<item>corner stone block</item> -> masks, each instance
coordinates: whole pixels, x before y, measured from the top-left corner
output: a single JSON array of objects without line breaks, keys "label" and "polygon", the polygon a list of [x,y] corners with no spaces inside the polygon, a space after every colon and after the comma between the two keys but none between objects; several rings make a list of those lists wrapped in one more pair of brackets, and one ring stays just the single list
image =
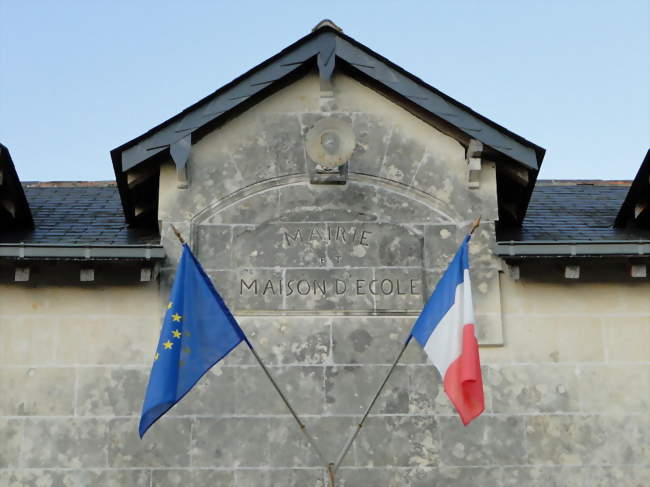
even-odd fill
[{"label": "corner stone block", "polygon": [[437,468],[425,467],[419,467],[410,472],[409,478],[410,482],[409,487],[466,487],[472,487],[476,486],[485,487],[502,487],[502,472],[500,468],[494,467],[441,467]]},{"label": "corner stone block", "polygon": [[[593,317],[572,316],[568,318],[553,316],[542,316],[531,314],[524,314],[514,315],[504,314],[503,317],[508,334],[508,343],[507,348],[511,351],[512,361],[529,363],[536,362],[604,362],[604,346],[600,320]],[[535,346],[531,347],[532,342]]]},{"label": "corner stone block", "polygon": [[383,164],[379,173],[380,177],[405,184],[410,184],[425,153],[425,147],[418,142],[418,140],[411,137],[401,128],[396,124],[392,130]]},{"label": "corner stone block", "polygon": [[[357,182],[349,181],[344,185],[335,185],[295,184],[279,188],[279,202],[275,203],[278,221],[287,222],[311,222],[315,221],[356,222],[375,221],[379,218],[373,209],[375,205],[376,188],[364,186],[361,191]],[[246,223],[258,223],[257,220]],[[263,221],[270,220],[266,217]]]},{"label": "corner stone block", "polygon": [[303,467],[318,466],[318,461],[303,437],[293,418],[289,417],[257,418],[197,418],[194,423],[191,452],[193,467],[288,467]]},{"label": "corner stone block", "polygon": [[[231,194],[247,185],[234,160],[228,143],[222,140],[215,140],[212,135],[219,137],[219,130],[207,136],[196,144],[193,149],[189,166],[191,172],[190,177],[190,191],[178,191],[174,194],[178,196],[177,207],[195,212],[203,209],[208,205]],[[186,214],[185,218],[191,216]]]},{"label": "corner stone block", "polygon": [[359,466],[373,467],[390,466],[437,466],[440,460],[440,448],[438,428],[438,421],[435,417],[423,416],[411,416],[405,417],[391,416],[387,417],[377,416],[369,417],[357,439],[357,462]]},{"label": "corner stone block", "polygon": [[114,487],[150,487],[150,472],[141,470],[47,470],[29,469],[31,470],[0,471],[0,485],[10,487],[82,487],[91,486]]},{"label": "corner stone block", "polygon": [[[337,459],[341,452],[344,443],[352,434],[358,424],[359,416],[350,417],[348,416],[320,416],[316,417],[305,418],[305,423],[309,431],[317,445],[320,449],[325,459]],[[352,445],[347,455],[343,461],[341,466],[351,466],[356,465],[356,440]]]},{"label": "corner stone block", "polygon": [[229,471],[215,470],[153,470],[152,473],[151,487],[173,487],[206,486],[233,487],[236,485],[234,481],[234,473]]},{"label": "corner stone block", "polygon": [[369,193],[373,204],[370,209],[371,212],[377,215],[379,221],[398,222],[405,224],[448,224],[450,220],[449,210],[443,202],[427,200],[428,205],[419,200],[388,189],[383,187],[375,187],[376,195],[372,195],[372,192],[368,186],[361,186],[356,189],[357,194],[361,191]]},{"label": "corner stone block", "polygon": [[[487,221],[483,220],[475,231],[469,243],[470,266],[474,268],[481,268],[500,269],[501,265],[499,259],[495,256],[496,242],[496,238],[495,225],[494,221]],[[466,236],[469,230],[469,226],[464,226],[459,229],[459,241]]]},{"label": "corner stone block", "polygon": [[481,353],[489,347],[496,348],[504,344],[502,317],[502,315],[498,313],[476,313],[475,316],[476,324],[475,330],[478,342],[482,346]]},{"label": "corner stone block", "polygon": [[[604,412],[617,413],[647,413],[650,409],[650,365],[643,364],[639,365],[631,364],[627,365],[581,365],[577,371],[580,377],[578,384],[583,412],[600,413]],[[645,346],[650,346],[647,342]]]},{"label": "corner stone block", "polygon": [[283,309],[284,295],[280,293],[280,281],[283,281],[283,272],[279,270],[257,269],[243,269],[239,271],[216,271],[208,273],[218,291],[228,306],[233,312],[251,310],[258,310],[273,311]]},{"label": "corner stone block", "polygon": [[352,122],[355,135],[357,140],[357,144],[349,163],[351,171],[364,174],[375,175],[379,175],[381,170],[385,152],[390,142],[393,128],[380,118],[368,113],[356,112],[353,116]]},{"label": "corner stone block", "polygon": [[411,414],[432,415],[436,414],[443,415],[448,414],[453,415],[456,411],[446,395],[440,374],[434,366],[430,365],[425,366],[414,366],[408,367],[409,391],[409,411]]},{"label": "corner stone block", "polygon": [[337,473],[336,478],[337,486],[344,487],[369,487],[373,486],[392,487],[399,487],[410,486],[409,479],[409,471],[405,469],[385,468],[365,468],[361,469],[355,468],[341,468]]},{"label": "corner stone block", "polygon": [[237,485],[237,487],[274,487],[278,486],[287,487],[324,487],[323,478],[324,469],[318,468],[312,469],[293,469],[271,470],[237,470],[235,474],[236,482],[232,485]]},{"label": "corner stone block", "polygon": [[[377,311],[381,311],[396,312],[400,313],[417,311],[421,310],[425,302],[424,292],[425,294],[424,278],[425,272],[420,268],[403,269],[395,268],[391,270],[381,269],[375,269],[375,286],[376,291],[375,300],[375,307]],[[367,283],[362,283],[363,287]],[[365,292],[369,292],[368,288]]]},{"label": "corner stone block", "polygon": [[[315,366],[293,366],[289,367],[270,367],[270,372],[298,414],[308,414],[315,415],[322,414],[324,393],[323,378],[324,373],[323,367]],[[237,413],[241,415],[280,415],[289,413],[287,408],[260,367],[253,366],[244,368],[238,368],[237,373],[236,391],[237,397]]]},{"label": "corner stone block", "polygon": [[0,371],[0,383],[5,391],[0,397],[0,415],[11,416],[28,416],[32,415],[45,416],[53,416],[72,415],[74,411],[74,394],[75,372],[74,368],[40,368],[17,367],[8,368],[2,367]]},{"label": "corner stone block", "polygon": [[77,369],[78,378],[76,411],[79,416],[134,416],[140,414],[143,398],[148,383],[149,369],[141,368],[92,367]]},{"label": "corner stone block", "polygon": [[170,226],[173,224],[183,237],[186,242],[193,244],[191,241],[190,224],[184,221],[163,221],[160,228],[161,238],[161,243],[164,247],[167,258],[166,258],[164,266],[176,268],[179,259],[182,253],[183,248],[181,244]]},{"label": "corner stone block", "polygon": [[[333,355],[333,362],[339,364],[391,364],[404,344],[417,317],[374,317],[361,316],[357,317],[339,317],[332,319]],[[421,363],[426,362],[426,356],[417,343],[411,343],[407,349],[400,363]]]},{"label": "corner stone block", "polygon": [[[609,442],[600,446],[602,447],[595,454],[601,464],[621,465],[626,464],[646,464],[650,454],[650,418],[647,414],[633,415],[612,414],[602,416],[602,420],[608,433]],[[619,444],[623,447],[618,448]]]},{"label": "corner stone block", "polygon": [[276,168],[278,175],[301,174],[305,172],[305,154],[304,138],[301,134],[301,123],[296,114],[280,114],[276,113],[271,115],[264,115],[261,119],[264,137],[272,163]]},{"label": "corner stone block", "polygon": [[[0,309],[3,309],[3,318],[0,322],[0,335],[4,337],[10,337],[10,339],[4,339],[0,341],[0,364],[23,365],[41,365],[54,363],[55,349],[51,344],[55,343],[59,319],[48,318],[46,322],[41,316],[20,316],[10,317],[4,314],[9,307],[0,303]],[[0,294],[6,291],[2,289]]]},{"label": "corner stone block", "polygon": [[[298,364],[305,365],[311,365],[322,364],[329,360],[330,350],[330,320],[317,317],[309,317],[305,316],[295,317],[286,316],[270,317],[242,316],[237,318],[240,325],[266,365]],[[246,346],[242,345],[228,356],[228,365],[247,364],[256,364],[252,355]]]},{"label": "corner stone block", "polygon": [[209,370],[181,401],[166,414],[173,416],[179,415],[183,416],[190,415],[212,416],[229,415],[235,414],[237,410],[237,402],[236,395],[238,390],[237,377],[237,368],[229,367],[223,367],[223,362],[220,362]]},{"label": "corner stone block", "polygon": [[245,185],[251,184],[261,181],[270,179],[278,175],[278,168],[270,154],[264,134],[264,127],[259,124],[253,124],[250,129],[250,133],[241,135],[236,142],[231,144],[231,149],[232,159],[238,171],[241,175]]},{"label": "corner stone block", "polygon": [[642,463],[650,452],[648,448],[648,418],[642,415],[607,415],[563,416],[535,416],[526,418],[526,433],[530,464],[617,465]]},{"label": "corner stone block", "polygon": [[[283,188],[281,188],[254,194],[240,199],[222,208],[220,205],[215,206],[207,215],[202,215],[198,223],[200,225],[215,225],[222,224],[227,225],[231,224],[240,225],[254,225],[278,219],[284,214],[283,209],[280,205],[279,199]],[[295,188],[292,185],[290,189]]]},{"label": "corner stone block", "polygon": [[587,470],[578,466],[563,467],[559,466],[539,467],[521,467],[507,467],[503,469],[503,487],[582,487],[588,486],[593,487],[592,483],[584,484],[584,478]]},{"label": "corner stone block", "polygon": [[608,487],[612,486],[621,487],[638,487],[650,485],[650,466],[646,465],[635,465],[633,466],[599,467],[591,467],[586,471],[585,476],[586,485],[590,487]]},{"label": "corner stone block", "polygon": [[[325,398],[327,412],[331,414],[362,414],[379,386],[389,370],[389,366],[335,366],[337,367],[326,367],[325,388],[326,393]],[[391,414],[408,413],[409,407],[408,381],[406,366],[397,366],[373,409],[373,413],[377,414],[386,413]]]},{"label": "corner stone block", "polygon": [[232,226],[226,225],[203,225],[198,227],[196,247],[197,257],[200,261],[204,269],[231,269],[233,260],[231,255],[232,237]]},{"label": "corner stone block", "polygon": [[18,467],[23,437],[24,422],[20,419],[0,418],[0,469]]},{"label": "corner stone block", "polygon": [[524,440],[524,422],[522,417],[513,417],[490,416],[483,414],[465,427],[457,416],[439,418],[442,443],[442,460],[445,465],[456,466],[505,465],[527,464],[526,452],[522,447]]},{"label": "corner stone block", "polygon": [[190,435],[190,426],[191,420],[187,418],[175,418],[166,414],[151,427],[141,441],[138,433],[139,417],[129,418],[116,418],[109,421],[109,447],[108,457],[110,467],[144,468],[169,467],[187,467],[191,464],[189,459]]},{"label": "corner stone block", "polygon": [[286,296],[286,309],[295,311],[300,310],[328,311],[343,310],[370,310],[374,308],[374,301],[372,295],[356,295],[356,280],[363,280],[369,283],[373,275],[372,269],[356,269],[352,270],[334,269],[315,269],[309,272],[309,280],[304,278],[304,272],[300,270],[288,269],[285,278],[287,284],[292,280],[295,286],[292,294]]},{"label": "corner stone block", "polygon": [[457,225],[447,224],[441,224],[439,225],[428,225],[424,226],[424,237],[425,241],[424,254],[424,264],[427,269],[446,269],[460,246],[459,231]]},{"label": "corner stone block", "polygon": [[650,316],[638,317],[632,317],[615,316],[602,319],[607,347],[607,357],[609,362],[628,362],[633,361],[646,362],[650,362],[650,345]]},{"label": "corner stone block", "polygon": [[[434,366],[427,365],[425,366],[412,366],[408,368],[409,380],[410,413],[421,415],[449,415],[457,417],[457,412],[444,390],[442,380],[438,371]],[[492,413],[492,390],[488,383],[489,367],[482,366],[482,374],[484,386],[485,413]]]},{"label": "corner stone block", "polygon": [[474,201],[478,198],[473,194],[474,190],[467,189],[465,172],[467,167],[463,156],[454,161],[451,156],[440,154],[435,154],[430,149],[425,152],[412,183],[414,187],[430,195],[441,202],[449,211],[448,213],[454,220],[466,218],[473,214],[472,210],[476,208],[482,210],[480,201]]},{"label": "corner stone block", "polygon": [[99,419],[85,419],[65,417],[66,418],[30,419],[25,421],[22,460],[22,466],[32,468],[99,468],[106,467],[107,432],[108,428],[105,420]]},{"label": "corner stone block", "polygon": [[161,316],[153,313],[146,316],[123,315],[72,317],[67,318],[59,327],[59,338],[56,349],[56,362],[63,364],[104,365],[108,364],[143,365],[150,366],[158,339],[161,321]]},{"label": "corner stone block", "polygon": [[539,365],[531,366],[512,366],[490,367],[487,377],[492,396],[493,412],[498,413],[523,413],[576,412],[580,410],[580,399],[578,386],[580,379],[575,366],[549,365]]},{"label": "corner stone block", "polygon": [[264,223],[256,226],[240,226],[234,229],[233,244],[233,266],[239,268],[264,267],[274,267],[278,266],[287,267],[318,267],[326,259],[329,242],[326,225],[283,223]]}]

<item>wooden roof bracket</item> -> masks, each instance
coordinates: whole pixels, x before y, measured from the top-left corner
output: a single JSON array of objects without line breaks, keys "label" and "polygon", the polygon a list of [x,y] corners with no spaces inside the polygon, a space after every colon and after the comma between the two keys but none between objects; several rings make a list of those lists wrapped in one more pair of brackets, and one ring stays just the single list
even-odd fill
[{"label": "wooden roof bracket", "polygon": [[467,172],[467,180],[468,188],[472,189],[476,189],[480,187],[480,180],[482,165],[481,159],[483,151],[483,144],[479,141],[471,138],[466,152]]},{"label": "wooden roof bracket", "polygon": [[170,154],[176,166],[177,174],[177,187],[180,189],[187,189],[189,186],[189,176],[188,165],[191,148],[191,134],[188,134],[170,145]]}]

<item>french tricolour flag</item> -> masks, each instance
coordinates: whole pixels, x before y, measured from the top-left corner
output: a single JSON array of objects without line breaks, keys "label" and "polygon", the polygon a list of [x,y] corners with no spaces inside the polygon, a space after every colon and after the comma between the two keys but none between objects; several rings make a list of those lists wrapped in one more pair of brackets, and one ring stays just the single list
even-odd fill
[{"label": "french tricolour flag", "polygon": [[471,238],[468,234],[425,306],[421,314],[412,329],[411,334],[420,344],[443,378],[445,392],[457,410],[465,426],[484,411],[484,398],[478,346],[474,328],[474,318],[469,271],[468,243]]}]

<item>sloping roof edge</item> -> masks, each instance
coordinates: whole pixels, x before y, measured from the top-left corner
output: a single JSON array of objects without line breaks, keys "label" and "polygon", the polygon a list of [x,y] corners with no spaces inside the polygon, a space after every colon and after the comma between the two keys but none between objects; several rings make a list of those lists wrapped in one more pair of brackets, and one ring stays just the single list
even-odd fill
[{"label": "sloping roof edge", "polygon": [[511,160],[522,165],[529,173],[529,182],[524,192],[522,217],[545,153],[544,149],[504,128],[436,89],[352,38],[325,24],[268,59],[184,110],[141,135],[112,150],[111,156],[127,221],[135,223],[134,206],[124,173],[146,161],[153,162],[161,158],[168,159],[172,147],[195,142],[203,131],[224,119],[236,110],[268,95],[286,79],[309,66],[317,65],[322,80],[328,81],[334,71],[337,58],[388,89],[466,134],[468,138],[474,138]]},{"label": "sloping roof edge", "polygon": [[29,205],[9,151],[7,147],[0,143],[0,223],[4,222],[9,224],[5,228],[13,229],[20,228],[32,228],[34,223]]},{"label": "sloping roof edge", "polygon": [[614,226],[620,228],[634,225],[646,228],[650,228],[650,148],[647,152],[643,161],[620,209],[615,221]]}]

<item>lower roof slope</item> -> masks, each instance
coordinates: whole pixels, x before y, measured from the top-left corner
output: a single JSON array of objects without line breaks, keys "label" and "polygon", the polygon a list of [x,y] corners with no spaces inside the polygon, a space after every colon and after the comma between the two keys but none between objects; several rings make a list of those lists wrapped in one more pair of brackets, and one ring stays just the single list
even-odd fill
[{"label": "lower roof slope", "polygon": [[124,218],[116,183],[109,181],[92,182],[24,183],[24,190],[31,209],[35,225],[35,229],[0,233],[0,243],[59,244],[102,245],[159,245],[160,236],[152,230],[129,228]]},{"label": "lower roof slope", "polygon": [[525,220],[521,226],[500,227],[497,233],[497,241],[601,241],[640,240],[650,240],[650,230],[614,228],[614,222],[630,187],[631,181],[584,181],[538,180],[530,202]]},{"label": "lower roof slope", "polygon": [[[53,183],[24,183],[24,190],[32,212],[35,225],[33,229],[14,229],[0,231],[0,258],[128,258],[144,259],[165,257],[157,229],[131,228],[126,222],[115,182],[57,182]],[[614,228],[616,216],[630,188],[630,181],[556,181],[540,180],[536,185],[525,221],[521,226],[500,224],[497,228],[497,254],[506,257],[625,255],[650,255],[650,230],[636,227],[628,228]]]}]

